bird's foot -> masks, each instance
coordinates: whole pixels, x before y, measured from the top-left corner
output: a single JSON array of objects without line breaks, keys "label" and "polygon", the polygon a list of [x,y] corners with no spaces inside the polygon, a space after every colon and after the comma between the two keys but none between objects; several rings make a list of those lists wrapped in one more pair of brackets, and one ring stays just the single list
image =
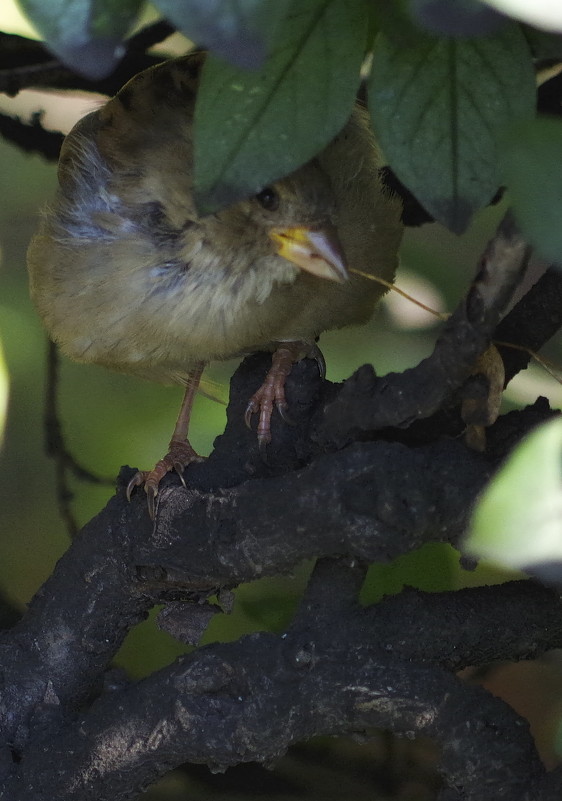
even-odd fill
[{"label": "bird's foot", "polygon": [[149,471],[138,471],[128,483],[126,491],[126,498],[130,501],[133,490],[137,487],[143,486],[147,497],[148,510],[151,520],[155,519],[156,499],[160,482],[168,472],[175,471],[178,475],[184,487],[186,486],[183,474],[184,469],[191,463],[203,461],[203,457],[198,455],[188,441],[171,440],[168,453]]},{"label": "bird's foot", "polygon": [[251,429],[251,420],[253,415],[259,413],[257,432],[258,445],[261,456],[266,461],[267,446],[271,441],[271,418],[274,406],[285,423],[291,425],[295,424],[287,412],[288,406],[285,395],[285,383],[294,363],[307,356],[316,359],[322,378],[325,374],[325,364],[323,356],[316,344],[299,341],[282,343],[272,355],[272,364],[263,383],[250,399],[246,408],[245,417],[246,425]]}]

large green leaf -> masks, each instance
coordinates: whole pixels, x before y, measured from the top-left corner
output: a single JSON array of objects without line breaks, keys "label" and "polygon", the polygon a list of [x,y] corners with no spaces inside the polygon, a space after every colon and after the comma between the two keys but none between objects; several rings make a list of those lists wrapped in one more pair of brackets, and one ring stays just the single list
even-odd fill
[{"label": "large green leaf", "polygon": [[210,57],[204,67],[195,114],[194,146],[195,154],[194,178],[196,198],[201,211],[210,212],[242,197],[254,194],[270,182],[291,172],[321,150],[344,125],[352,109],[359,80],[367,33],[367,8],[365,0],[293,0],[286,15],[279,24],[270,55],[261,70],[249,72]]},{"label": "large green leaf", "polygon": [[381,34],[376,40],[369,86],[369,109],[384,152],[395,173],[432,215],[455,232],[462,232],[468,224],[472,213],[489,202],[499,186],[497,140],[498,131],[505,125],[533,114],[535,99],[534,75],[527,43],[517,25],[510,25],[496,35],[472,39],[435,38],[421,35],[417,46],[406,49],[397,47]]},{"label": "large green leaf", "polygon": [[231,63],[241,67],[250,68],[257,68],[263,63],[280,19],[284,16],[291,0],[184,0],[180,3],[176,0],[156,0],[155,5],[174,25],[182,31],[195,43],[206,48]]},{"label": "large green leaf", "polygon": [[18,0],[21,8],[51,50],[73,70],[91,79],[102,78],[112,72],[123,53],[122,40],[132,25],[144,0]]},{"label": "large green leaf", "polygon": [[562,56],[562,35],[535,29],[529,26],[522,26],[522,29],[531,49],[532,56],[536,59],[555,59],[559,60]]},{"label": "large green leaf", "polygon": [[560,223],[560,211],[562,207],[562,122],[556,119],[542,118],[518,125],[507,134],[502,156],[505,177],[516,216],[525,234],[540,254],[562,266],[562,227]]},{"label": "large green leaf", "polygon": [[546,572],[545,566],[549,563],[560,563],[562,559],[562,418],[558,417],[540,427],[526,438],[515,450],[505,465],[492,481],[481,498],[474,512],[471,531],[465,546],[469,553],[505,567],[526,569],[533,568],[534,572]]}]

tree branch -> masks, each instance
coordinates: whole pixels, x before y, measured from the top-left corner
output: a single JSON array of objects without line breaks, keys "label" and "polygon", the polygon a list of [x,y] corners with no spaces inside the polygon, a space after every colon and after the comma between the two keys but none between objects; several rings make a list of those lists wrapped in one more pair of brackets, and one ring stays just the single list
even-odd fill
[{"label": "tree branch", "polygon": [[[495,339],[537,351],[562,327],[562,271],[554,265],[547,270],[510,313],[498,326],[494,335]],[[531,357],[528,352],[504,346],[498,346],[504,363],[506,372],[506,383],[516,374],[527,367]]]},{"label": "tree branch", "polygon": [[[259,458],[254,435],[243,425],[243,409],[254,388],[261,383],[269,359],[261,354],[248,358],[234,376],[226,429],[207,462],[191,466],[187,474],[188,492],[172,477],[163,484],[155,526],[148,518],[142,492],[128,505],[121,491],[79,535],[18,626],[3,640],[4,692],[4,741],[24,750],[39,716],[59,715],[83,702],[101,684],[103,673],[129,629],[144,617],[155,602],[204,598],[218,588],[291,569],[305,557],[349,554],[351,562],[339,559],[320,562],[293,627],[297,637],[301,619],[310,622],[324,606],[332,619],[325,629],[333,637],[333,620],[342,618],[350,632],[358,628],[346,612],[360,581],[364,561],[385,561],[429,541],[457,542],[465,527],[472,504],[502,454],[496,447],[493,464],[458,441],[441,440],[421,448],[394,442],[357,443],[339,452],[314,455],[309,446],[314,408],[322,405],[321,384],[314,363],[305,361],[294,368],[287,390],[296,427],[274,424],[274,443],[267,466]],[[516,617],[517,630],[506,628],[505,607],[501,605],[501,623],[510,638],[494,637],[498,650],[492,649],[487,631],[479,647],[468,637],[471,646],[465,654],[466,622],[443,628],[452,603],[451,593],[442,598],[435,595],[437,628],[429,624],[422,642],[438,644],[424,657],[453,668],[497,658],[514,658],[513,649],[524,659],[544,646],[535,621],[530,635],[520,622],[529,617],[529,606]],[[408,608],[408,594],[403,595],[406,613],[393,606],[378,605],[375,619],[385,624],[370,639],[396,649],[396,642],[416,643],[415,649],[403,654],[406,659],[420,659],[420,607]],[[558,626],[550,625],[553,636],[544,647],[559,645]],[[439,652],[440,630],[446,632],[444,651]],[[520,437],[526,415],[518,413]],[[364,638],[367,620],[361,619],[359,630]],[[323,587],[334,585],[332,593],[323,592]],[[490,616],[490,599],[486,600],[486,615]]]},{"label": "tree branch", "polygon": [[415,367],[398,374],[392,373],[378,379],[369,365],[364,366],[348,379],[324,410],[324,419],[319,429],[319,441],[324,446],[341,447],[366,432],[372,432],[389,427],[406,428],[419,419],[428,417],[445,406],[470,373],[477,358],[489,345],[495,328],[527,266],[530,251],[508,211],[482,257],[479,272],[466,297],[448,321],[431,355]]},{"label": "tree branch", "polygon": [[27,88],[35,88],[83,90],[112,96],[132,77],[144,69],[160,62],[162,58],[145,53],[148,48],[161,42],[174,32],[176,29],[163,20],[148,26],[129,38],[125,44],[125,54],[117,67],[109,77],[99,80],[89,80],[78,75],[62,64],[42,43],[19,36],[0,32],[0,91],[12,96]]},{"label": "tree branch", "polygon": [[[314,628],[309,620],[308,660],[303,659],[302,639],[295,633],[280,638],[260,632],[233,643],[208,645],[132,687],[103,696],[75,723],[71,723],[57,736],[42,734],[33,743],[22,765],[2,787],[6,797],[28,801],[45,801],[54,797],[62,801],[125,799],[185,760],[208,763],[217,770],[246,761],[272,762],[292,743],[320,733],[341,734],[378,727],[405,734],[432,736],[442,747],[442,770],[450,784],[461,790],[462,799],[522,798],[524,790],[544,775],[527,728],[510,708],[478,687],[468,687],[436,666],[403,662],[367,645],[364,633],[355,643],[348,637],[343,645],[336,639],[326,651],[316,643]],[[24,796],[19,788],[45,788]]]}]

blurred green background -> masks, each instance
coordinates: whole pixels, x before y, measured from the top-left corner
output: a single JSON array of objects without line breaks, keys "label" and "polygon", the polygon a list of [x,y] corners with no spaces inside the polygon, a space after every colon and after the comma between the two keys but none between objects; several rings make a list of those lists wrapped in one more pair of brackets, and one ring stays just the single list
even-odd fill
[{"label": "blurred green background", "polygon": [[[0,585],[10,600],[23,610],[70,542],[57,510],[53,466],[44,453],[44,382],[46,343],[42,328],[28,298],[25,251],[37,221],[38,211],[53,194],[56,180],[56,166],[44,162],[40,157],[24,155],[15,147],[0,141],[0,337],[5,357],[9,394],[7,418],[0,458]],[[99,368],[73,364],[63,359],[59,395],[67,446],[81,463],[97,474],[114,477],[122,464],[150,467],[164,454],[180,403],[181,390],[147,383]],[[394,296],[385,300],[369,326],[328,333],[321,340],[331,380],[341,380],[366,361],[374,364],[378,374],[406,369],[430,353],[441,323]],[[436,225],[406,231],[398,283],[428,304],[452,311],[468,286],[483,248],[503,211],[499,207],[478,214],[467,234],[457,238]],[[399,559],[390,565],[372,566],[363,594],[363,602],[373,602],[386,593],[397,593],[404,584],[435,590],[502,580],[510,577],[482,567],[471,573],[460,569],[458,553],[446,546],[429,544],[419,552]],[[230,640],[257,629],[283,630],[299,598],[311,565],[306,563],[295,570],[294,575],[258,581],[237,590],[233,614],[215,616],[203,641]],[[133,676],[142,676],[168,663],[185,648],[157,629],[152,618],[130,633],[117,659]],[[191,434],[192,443],[201,455],[208,453],[225,423],[225,406],[201,396],[196,401]],[[561,387],[537,366],[512,384],[507,402],[515,405],[533,401],[540,393],[548,396],[555,407],[562,401]],[[101,508],[113,491],[109,488],[74,482],[73,508],[79,523],[84,523]],[[226,399],[229,378],[236,366],[235,362],[211,366],[207,376],[219,386],[218,393]],[[3,112],[22,113],[21,100],[2,99]],[[65,98],[32,99],[34,107],[63,105]],[[550,344],[547,355],[561,363],[560,342]],[[82,97],[80,114],[97,101]]]}]

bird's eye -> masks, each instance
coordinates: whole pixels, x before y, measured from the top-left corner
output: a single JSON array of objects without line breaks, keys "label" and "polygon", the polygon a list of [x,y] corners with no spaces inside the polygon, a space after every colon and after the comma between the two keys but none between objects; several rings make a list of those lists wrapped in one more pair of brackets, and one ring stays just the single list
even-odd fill
[{"label": "bird's eye", "polygon": [[273,188],[268,186],[255,196],[257,200],[263,208],[269,211],[276,211],[279,205],[279,195]]}]

